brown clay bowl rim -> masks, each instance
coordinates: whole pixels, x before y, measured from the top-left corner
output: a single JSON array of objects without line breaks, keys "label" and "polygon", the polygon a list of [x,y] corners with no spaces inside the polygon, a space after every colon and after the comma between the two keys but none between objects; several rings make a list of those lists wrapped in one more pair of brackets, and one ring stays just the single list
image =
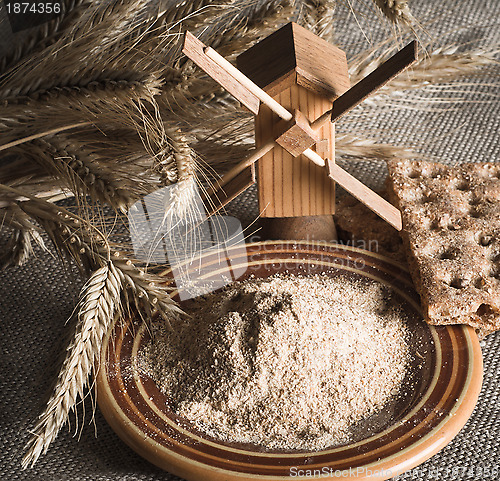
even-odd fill
[{"label": "brown clay bowl rim", "polygon": [[[265,451],[261,448],[222,442],[209,438],[177,418],[164,407],[164,399],[152,381],[134,368],[134,360],[147,333],[145,326],[130,318],[126,324],[114,326],[107,334],[103,344],[100,369],[97,378],[98,403],[107,421],[119,436],[138,453],[160,467],[189,480],[281,480],[292,477],[291,467],[304,470],[329,469],[332,477],[322,475],[321,479],[388,479],[416,466],[436,453],[452,440],[467,421],[477,401],[482,383],[482,354],[476,334],[471,328],[464,326],[423,327],[435,348],[432,359],[425,359],[433,378],[428,380],[421,398],[417,400],[398,422],[358,442],[313,453]],[[230,258],[245,256],[248,269],[266,267],[269,274],[280,270],[307,268],[340,270],[372,278],[390,286],[412,309],[419,311],[419,300],[405,266],[379,255],[353,247],[321,242],[259,242],[246,245],[246,249],[234,248]],[[209,265],[214,260],[212,255],[203,256]]]}]

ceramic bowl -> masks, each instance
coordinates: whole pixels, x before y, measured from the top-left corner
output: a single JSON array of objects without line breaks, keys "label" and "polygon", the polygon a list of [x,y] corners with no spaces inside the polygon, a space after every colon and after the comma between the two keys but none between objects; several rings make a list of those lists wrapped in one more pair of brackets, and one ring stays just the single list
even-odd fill
[{"label": "ceramic bowl", "polygon": [[[105,339],[97,381],[98,405],[113,430],[135,451],[156,465],[189,481],[211,481],[282,480],[295,477],[314,477],[324,479],[388,479],[420,464],[444,447],[461,429],[473,411],[482,384],[482,356],[477,336],[471,328],[464,326],[433,327],[423,323],[418,296],[413,288],[409,274],[402,265],[370,252],[334,244],[299,242],[261,242],[225,251],[233,269],[244,279],[249,276],[266,277],[282,271],[298,274],[326,273],[332,277],[341,274],[372,279],[390,287],[394,292],[393,298],[405,311],[410,321],[412,361],[399,398],[386,405],[382,411],[355,426],[351,443],[314,452],[270,450],[258,446],[225,442],[210,437],[195,429],[188,420],[178,417],[167,408],[167,396],[160,392],[153,381],[135,368],[135,359],[149,338],[149,330],[136,319],[128,319],[124,322],[116,323]],[[205,281],[220,279],[220,254],[210,253],[201,258]],[[173,272],[165,271],[166,282],[173,283]]]}]

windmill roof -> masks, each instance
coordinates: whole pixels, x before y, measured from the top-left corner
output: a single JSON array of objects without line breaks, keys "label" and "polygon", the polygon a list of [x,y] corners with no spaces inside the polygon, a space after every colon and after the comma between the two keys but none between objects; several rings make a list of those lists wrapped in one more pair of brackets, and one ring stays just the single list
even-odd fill
[{"label": "windmill roof", "polygon": [[345,52],[324,40],[295,23],[291,22],[239,55],[237,59],[237,67],[258,85],[270,94],[274,95],[295,83],[328,97],[335,98],[345,92],[350,86]]}]

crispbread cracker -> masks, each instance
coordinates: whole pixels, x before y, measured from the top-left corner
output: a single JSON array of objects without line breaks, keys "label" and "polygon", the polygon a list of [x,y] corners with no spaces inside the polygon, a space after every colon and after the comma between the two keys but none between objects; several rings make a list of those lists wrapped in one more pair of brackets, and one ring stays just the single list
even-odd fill
[{"label": "crispbread cracker", "polygon": [[[399,262],[406,264],[406,258],[403,247],[401,238],[398,233],[393,227],[367,207],[356,199],[350,196],[342,196],[337,199],[336,206],[335,220],[338,234],[342,241],[375,252],[393,259]],[[383,192],[379,194],[386,199],[387,193]]]},{"label": "crispbread cracker", "polygon": [[401,209],[403,220],[403,237],[412,276],[424,307],[427,321],[432,324],[469,324],[483,336],[500,328],[500,163],[469,163],[451,167],[436,163],[409,161],[393,161],[388,164],[389,169],[388,192],[393,203]]}]

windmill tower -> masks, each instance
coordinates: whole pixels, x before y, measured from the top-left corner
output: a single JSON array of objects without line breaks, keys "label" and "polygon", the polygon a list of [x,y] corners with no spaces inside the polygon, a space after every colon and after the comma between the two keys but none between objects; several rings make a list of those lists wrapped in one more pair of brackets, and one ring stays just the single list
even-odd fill
[{"label": "windmill tower", "polygon": [[302,129],[287,133],[287,122],[282,121],[269,107],[262,105],[255,119],[255,140],[257,149],[273,139],[281,146],[263,156],[257,163],[257,176],[259,207],[262,218],[287,218],[300,217],[300,219],[275,220],[268,223],[268,231],[273,238],[279,233],[283,237],[294,236],[300,225],[310,230],[313,224],[317,230],[321,226],[320,238],[327,234],[330,240],[336,238],[332,215],[335,211],[335,184],[325,174],[325,169],[313,163],[303,155],[301,149],[305,144],[323,157],[335,160],[335,123],[328,122],[315,131],[309,128],[310,123],[331,109],[332,101],[348,90],[350,86],[346,56],[344,52],[295,23],[289,23],[239,56],[237,60],[237,68],[294,115],[295,123],[304,127],[310,137],[303,135],[300,142],[296,139]]},{"label": "windmill tower", "polygon": [[312,239],[335,240],[335,228],[332,215],[335,211],[335,183],[339,183],[349,192],[397,229],[401,229],[401,214],[397,209],[348,173],[335,164],[335,133],[334,122],[410,65],[416,60],[416,42],[412,42],[351,88],[349,78],[345,53],[292,21],[240,55],[237,60],[238,69],[213,50],[186,31],[183,52],[255,115],[255,151],[227,173],[209,193],[209,204],[223,206],[257,181],[259,208],[269,237],[277,239]]}]

